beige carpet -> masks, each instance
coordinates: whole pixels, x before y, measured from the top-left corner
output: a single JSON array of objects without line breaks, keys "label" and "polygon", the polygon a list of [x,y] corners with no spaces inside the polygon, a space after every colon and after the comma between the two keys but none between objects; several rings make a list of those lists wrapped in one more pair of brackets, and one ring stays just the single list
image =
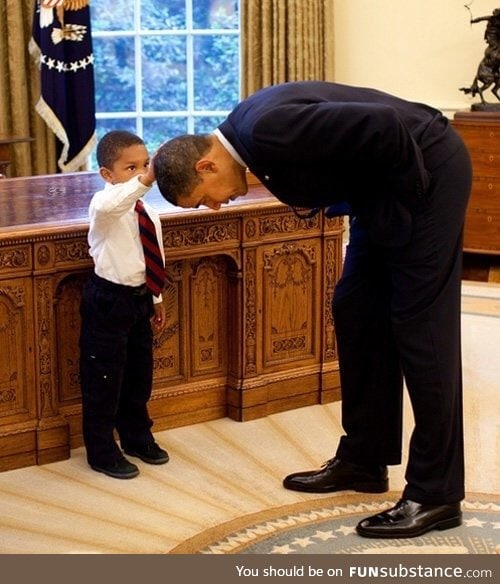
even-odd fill
[{"label": "beige carpet", "polygon": [[[69,460],[48,465],[0,473],[0,554],[153,554],[178,553],[188,541],[191,553],[265,517],[274,519],[297,512],[333,506],[331,496],[321,497],[287,491],[281,487],[282,477],[291,472],[316,467],[330,457],[341,433],[339,403],[303,408],[244,423],[225,419],[161,432],[156,435],[158,442],[170,452],[171,460],[167,465],[156,467],[140,464],[141,476],[129,481],[117,481],[91,471],[86,464],[83,449],[74,450]],[[500,493],[498,464],[500,449],[498,428],[499,412],[500,366],[497,355],[500,344],[500,285],[468,285],[464,286],[463,333],[467,488],[467,500],[470,504],[498,502],[498,498],[487,496]],[[402,489],[404,467],[390,468],[390,494],[380,498],[390,500]],[[411,428],[411,410],[406,404],[405,445]],[[377,504],[378,497],[369,496],[366,505]],[[337,507],[345,507],[347,499],[337,498]],[[493,535],[500,532],[499,523],[491,527]],[[354,497],[352,493],[344,493],[341,497]],[[454,529],[444,533],[451,537]]]}]

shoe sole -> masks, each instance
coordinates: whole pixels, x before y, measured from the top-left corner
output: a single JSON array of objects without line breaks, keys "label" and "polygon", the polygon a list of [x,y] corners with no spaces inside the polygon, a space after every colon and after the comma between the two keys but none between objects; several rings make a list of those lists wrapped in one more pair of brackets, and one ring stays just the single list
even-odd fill
[{"label": "shoe sole", "polygon": [[140,472],[139,470],[128,473],[114,473],[111,471],[106,470],[102,468],[94,466],[91,465],[91,467],[94,471],[102,473],[112,478],[123,479],[129,479],[134,478],[138,476]]},{"label": "shoe sole", "polygon": [[124,450],[126,451],[124,451],[127,455],[138,458],[144,462],[149,464],[158,465],[167,464],[165,463],[169,462],[169,457],[168,457],[164,459],[153,459],[146,457],[143,456],[138,453],[131,451]]},{"label": "shoe sole", "polygon": [[453,528],[458,527],[462,524],[462,517],[461,515],[439,521],[416,531],[406,530],[400,530],[399,532],[387,533],[379,533],[364,529],[357,526],[356,529],[358,535],[368,538],[387,539],[399,539],[417,537],[433,530],[437,530],[441,531]]},{"label": "shoe sole", "polygon": [[319,489],[310,488],[288,484],[285,480],[283,483],[284,488],[296,491],[312,493],[325,493],[343,491],[352,491],[366,493],[383,493],[389,491],[389,486],[388,481],[380,483],[357,483],[347,486],[335,487]]}]

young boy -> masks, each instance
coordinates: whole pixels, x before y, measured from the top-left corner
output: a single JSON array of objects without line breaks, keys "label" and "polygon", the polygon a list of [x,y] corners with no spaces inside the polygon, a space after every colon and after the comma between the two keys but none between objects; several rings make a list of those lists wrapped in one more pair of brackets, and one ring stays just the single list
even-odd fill
[{"label": "young boy", "polygon": [[[148,414],[147,403],[151,395],[153,371],[153,327],[159,332],[165,325],[165,313],[161,295],[165,274],[160,220],[156,212],[141,199],[155,181],[147,149],[140,137],[125,131],[111,131],[102,138],[97,147],[97,160],[100,174],[106,182],[104,188],[93,196],[89,209],[90,225],[88,239],[95,270],[83,290],[81,308],[80,366],[82,397],[83,435],[88,462],[92,469],[117,479],[130,479],[140,474],[138,467],[125,458],[113,437],[116,428],[123,452],[151,464],[163,464],[169,461],[168,453],[157,445],[151,432],[152,422]],[[142,206],[152,221],[149,249],[144,252],[139,224]],[[156,242],[159,248],[155,278],[153,283],[146,279],[148,257],[153,255]]]}]

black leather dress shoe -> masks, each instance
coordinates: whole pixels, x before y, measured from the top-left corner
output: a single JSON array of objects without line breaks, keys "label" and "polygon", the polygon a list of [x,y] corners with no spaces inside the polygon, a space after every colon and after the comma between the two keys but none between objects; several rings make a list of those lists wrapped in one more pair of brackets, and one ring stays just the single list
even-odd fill
[{"label": "black leather dress shoe", "polygon": [[130,448],[125,448],[124,450],[126,454],[139,458],[146,463],[158,465],[167,463],[169,460],[169,454],[156,443],[152,443],[140,447]]},{"label": "black leather dress shoe", "polygon": [[300,472],[289,475],[283,480],[283,486],[288,489],[298,491],[318,493],[322,493],[346,490],[353,490],[359,492],[381,493],[388,491],[388,475],[386,466],[365,467],[343,461],[337,458],[333,458],[325,463],[320,470]]},{"label": "black leather dress shoe", "polygon": [[394,507],[386,511],[363,520],[356,527],[357,533],[363,537],[378,538],[407,538],[419,536],[433,529],[444,530],[461,525],[462,517],[460,503],[455,503],[439,505],[430,505],[422,504],[402,498]]},{"label": "black leather dress shoe", "polygon": [[124,479],[129,479],[138,476],[140,471],[137,466],[129,461],[124,456],[120,459],[111,463],[103,465],[90,465],[93,470],[107,475],[113,478]]}]

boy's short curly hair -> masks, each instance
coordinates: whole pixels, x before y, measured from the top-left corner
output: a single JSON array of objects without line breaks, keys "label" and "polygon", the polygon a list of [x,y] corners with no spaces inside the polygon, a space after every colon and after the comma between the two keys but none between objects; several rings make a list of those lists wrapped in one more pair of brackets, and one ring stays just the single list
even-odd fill
[{"label": "boy's short curly hair", "polygon": [[105,134],[100,140],[97,146],[96,153],[96,158],[99,168],[111,168],[116,160],[120,157],[122,150],[136,144],[140,144],[144,145],[144,141],[138,136],[128,131],[122,130],[114,130]]}]

